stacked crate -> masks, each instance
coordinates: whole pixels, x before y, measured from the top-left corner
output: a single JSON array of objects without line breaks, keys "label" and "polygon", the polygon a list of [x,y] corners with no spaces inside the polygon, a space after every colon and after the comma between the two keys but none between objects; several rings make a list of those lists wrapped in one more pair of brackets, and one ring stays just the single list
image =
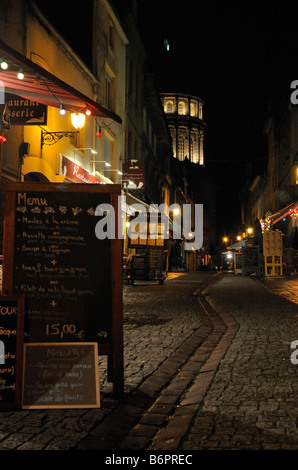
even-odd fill
[{"label": "stacked crate", "polygon": [[281,276],[283,273],[282,265],[283,261],[283,251],[282,232],[278,230],[272,231],[265,231],[263,234],[263,244],[264,266],[264,272],[265,276]]}]

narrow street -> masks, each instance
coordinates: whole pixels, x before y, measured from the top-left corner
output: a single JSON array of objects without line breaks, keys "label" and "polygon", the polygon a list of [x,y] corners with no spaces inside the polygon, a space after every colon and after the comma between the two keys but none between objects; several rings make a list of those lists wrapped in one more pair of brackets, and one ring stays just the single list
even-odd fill
[{"label": "narrow street", "polygon": [[[111,384],[106,382],[106,358],[100,358],[101,408],[95,409],[2,411],[0,426],[0,450],[100,450],[137,451],[176,450],[187,451],[221,449],[275,450],[298,449],[297,421],[298,417],[298,366],[291,362],[291,341],[298,339],[298,299],[295,278],[260,279],[238,276],[231,273],[194,272],[171,274],[163,286],[156,283],[137,283],[133,286],[127,285],[123,288],[124,310],[125,398],[120,403],[111,396]],[[291,295],[291,301],[286,299],[285,295]]]},{"label": "narrow street", "polygon": [[[192,274],[178,273],[161,285],[151,282],[146,283],[136,282],[134,286],[123,285],[124,315],[124,354],[125,376],[125,400],[120,403],[112,397],[112,384],[107,382],[106,365],[106,357],[100,357],[100,387],[101,405],[99,409],[81,410],[74,409],[6,411],[1,414],[0,431],[0,450],[41,450],[98,449],[117,449],[125,436],[152,404],[156,395],[168,384],[179,368],[202,341],[201,335],[196,335],[202,324],[196,298],[193,293],[212,279],[215,273],[196,273]],[[197,336],[190,348],[182,349],[191,336]],[[171,408],[166,407],[163,411],[165,421]],[[173,399],[175,405],[179,395]]]}]

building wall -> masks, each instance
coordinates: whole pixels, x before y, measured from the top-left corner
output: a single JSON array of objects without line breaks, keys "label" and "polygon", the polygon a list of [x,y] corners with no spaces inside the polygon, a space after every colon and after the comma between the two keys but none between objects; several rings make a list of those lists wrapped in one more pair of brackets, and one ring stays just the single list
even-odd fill
[{"label": "building wall", "polygon": [[112,110],[122,118],[122,123],[120,124],[113,122],[109,119],[97,119],[97,123],[101,127],[102,137],[97,140],[98,160],[103,160],[112,165],[109,169],[105,168],[104,164],[99,162],[96,165],[96,169],[108,176],[113,182],[117,182],[121,181],[121,176],[114,170],[122,170],[125,153],[126,104],[126,49],[128,41],[120,22],[110,4],[107,0],[94,0],[93,49],[93,69],[94,73],[98,79],[98,84],[96,88],[98,101],[108,109]]},{"label": "building wall", "polygon": [[[38,125],[11,126],[7,133],[7,141],[3,150],[3,177],[9,180],[23,180],[34,176],[37,180],[55,182],[63,181],[65,177],[59,174],[59,155],[61,154],[80,165],[87,171],[92,171],[91,154],[89,150],[75,150],[79,148],[94,148],[96,129],[94,118],[87,118],[85,126],[74,139],[63,138],[53,145],[42,145],[41,138],[41,132],[75,131],[71,121],[71,113],[67,111],[65,115],[61,116],[58,108],[49,106],[47,110],[47,125],[38,126]],[[0,30],[0,38],[11,47],[16,49],[29,59],[92,99],[95,99],[95,87],[97,79],[59,34],[55,30],[34,4],[29,2],[27,10],[25,6],[26,2],[19,0],[12,2],[13,6],[7,6],[7,13],[1,9],[0,21],[3,26]],[[22,142],[28,142],[30,146],[30,152],[24,156],[20,154],[19,147]],[[11,33],[17,30],[20,31],[18,35]]]},{"label": "building wall", "polygon": [[[64,116],[60,115],[59,108],[47,106],[47,123],[42,125],[11,125],[9,129],[3,131],[7,140],[3,146],[1,176],[1,232],[4,209],[4,198],[6,183],[10,181],[37,181],[62,182],[66,180],[60,162],[63,155],[69,162],[78,166],[84,175],[95,174],[98,182],[110,182],[115,181],[117,173],[111,172],[104,176],[100,173],[93,173],[95,169],[103,170],[100,166],[95,168],[94,158],[104,161],[104,138],[96,138],[97,120],[94,116],[86,117],[85,127],[71,137],[63,137],[52,145],[42,144],[42,132],[49,132],[53,134],[60,132],[71,132],[75,131],[71,121],[71,112],[67,110]],[[1,3],[0,14],[0,39],[12,48],[94,101],[98,101],[98,86],[103,75],[95,76],[43,15],[33,2],[23,0],[5,1]],[[125,117],[125,46],[123,42],[124,35],[115,35],[115,55],[114,60],[109,62],[114,69],[117,76],[114,110]],[[124,133],[123,128],[116,125],[111,119],[100,122],[104,129],[103,134],[109,136],[113,146],[115,168],[118,168],[120,158],[124,151]],[[30,144],[29,151],[25,154],[20,152],[21,145],[25,142]],[[69,180],[80,182],[74,174]],[[96,158],[90,149],[97,149]],[[107,2],[102,1],[108,10]],[[99,28],[98,35],[103,34]]]},{"label": "building wall", "polygon": [[[268,147],[268,162],[266,170],[263,175],[257,177],[249,189],[245,203],[244,216],[243,224],[247,226],[255,221],[256,218],[263,222],[269,221],[273,215],[285,207],[298,200],[298,181],[297,177],[298,171],[298,109],[291,105],[285,102],[284,106],[279,108],[279,112],[269,117],[265,127],[265,131],[267,135]],[[291,237],[295,228],[298,224],[297,219],[286,216],[284,220],[278,224],[278,228],[282,230],[285,235]]]},{"label": "building wall", "polygon": [[127,86],[126,90],[127,100],[127,121],[126,144],[126,159],[134,159],[144,161],[146,156],[143,151],[143,134],[151,136],[152,132],[152,128],[144,103],[144,96],[143,92],[144,84],[144,75],[145,65],[147,61],[147,55],[145,51],[137,28],[136,19],[132,13],[126,16],[125,21],[127,34],[129,39],[129,43],[127,49]]}]

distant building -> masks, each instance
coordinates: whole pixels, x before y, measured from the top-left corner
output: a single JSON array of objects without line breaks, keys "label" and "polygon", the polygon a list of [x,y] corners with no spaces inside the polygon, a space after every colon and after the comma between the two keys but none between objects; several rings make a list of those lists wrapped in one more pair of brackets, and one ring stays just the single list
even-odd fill
[{"label": "distant building", "polygon": [[161,96],[163,106],[172,140],[173,154],[176,159],[182,161],[187,157],[190,162],[204,166],[204,131],[207,125],[203,120],[203,101],[197,97],[183,94],[171,93],[162,93]]},{"label": "distant building", "polygon": [[284,235],[284,244],[293,246],[295,235],[298,229],[298,136],[297,132],[298,126],[298,108],[290,104],[286,101],[281,101],[278,107],[272,109],[265,126],[264,130],[267,135],[268,143],[268,160],[267,167],[262,175],[257,175],[253,181],[249,182],[242,205],[242,223],[243,227],[253,226],[255,221],[260,220],[263,230],[274,229],[280,229]]}]

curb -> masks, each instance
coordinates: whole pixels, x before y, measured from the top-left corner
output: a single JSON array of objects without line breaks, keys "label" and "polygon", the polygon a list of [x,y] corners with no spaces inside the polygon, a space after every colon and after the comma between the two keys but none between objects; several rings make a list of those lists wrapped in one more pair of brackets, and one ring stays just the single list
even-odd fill
[{"label": "curb", "polygon": [[[192,421],[202,404],[205,396],[211,384],[218,369],[220,363],[230,346],[239,328],[239,324],[235,320],[228,312],[224,311],[220,305],[208,294],[208,287],[201,292],[197,292],[199,302],[212,318],[214,328],[211,334],[207,337],[203,347],[212,348],[208,358],[199,371],[192,385],[185,391],[184,395],[175,411],[168,421],[167,426],[161,429],[154,439],[149,448],[151,450],[177,450],[181,445],[190,428]],[[189,360],[189,362],[198,360],[202,353],[202,348],[201,346]]]},{"label": "curb", "polygon": [[[201,326],[188,338],[162,364],[120,403],[116,405],[106,417],[92,431],[88,436],[75,447],[76,450],[110,450],[114,449],[129,450],[146,450],[161,426],[165,425],[169,417],[175,410],[181,396],[192,381],[194,375],[202,365],[202,361],[207,359],[207,355],[187,371],[189,357],[193,355],[204,342],[213,329],[212,321],[206,313],[199,311]],[[200,288],[205,289],[217,277],[218,272]]]}]

